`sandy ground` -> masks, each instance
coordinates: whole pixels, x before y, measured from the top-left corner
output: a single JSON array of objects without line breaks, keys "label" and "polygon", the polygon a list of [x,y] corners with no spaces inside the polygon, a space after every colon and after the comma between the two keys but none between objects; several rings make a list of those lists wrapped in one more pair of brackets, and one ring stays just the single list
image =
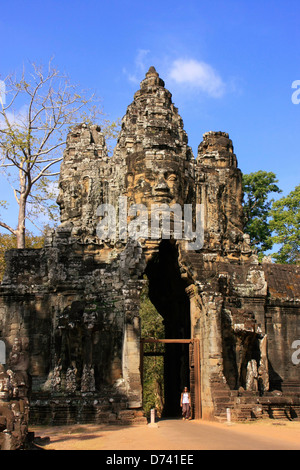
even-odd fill
[{"label": "sandy ground", "polygon": [[163,420],[158,422],[156,426],[142,425],[136,426],[78,425],[58,427],[31,427],[29,431],[34,431],[36,437],[50,437],[50,444],[41,447],[46,450],[169,450],[300,450],[300,422],[292,422],[268,420],[259,422],[241,423],[234,423],[230,424],[204,421]]}]

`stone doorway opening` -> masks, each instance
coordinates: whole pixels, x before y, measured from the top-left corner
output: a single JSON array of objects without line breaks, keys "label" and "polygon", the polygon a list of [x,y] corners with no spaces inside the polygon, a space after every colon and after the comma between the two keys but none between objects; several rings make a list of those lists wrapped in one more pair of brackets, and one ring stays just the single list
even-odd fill
[{"label": "stone doorway opening", "polygon": [[164,365],[163,382],[164,398],[163,417],[177,417],[181,414],[180,401],[180,394],[185,386],[190,387],[190,349],[189,347],[191,335],[190,304],[189,298],[186,292],[188,285],[187,281],[182,278],[178,258],[178,249],[175,241],[166,240],[162,240],[159,246],[158,252],[154,254],[148,263],[145,271],[148,281],[149,290],[148,294],[151,302],[163,319],[164,331],[164,342],[163,354],[162,351]]},{"label": "stone doorway opening", "polygon": [[[189,389],[191,393],[192,405],[192,417],[196,419],[200,419],[202,415],[201,410],[201,387],[200,378],[201,374],[200,369],[200,344],[198,339],[163,339],[141,338],[141,380],[143,385],[143,374],[145,357],[150,356],[161,356],[165,357],[166,353],[171,346],[173,346],[172,353],[175,350],[175,346],[187,349],[189,358],[189,368],[184,375],[185,381],[185,386],[190,383]],[[179,404],[180,394],[184,388],[181,386],[177,402],[172,403],[174,407],[168,406],[164,406],[163,417],[178,417],[181,413],[181,409]],[[163,345],[167,348],[163,351],[157,352],[145,352],[146,344],[156,344]],[[165,379],[168,380],[170,376],[165,371]],[[181,377],[179,373],[179,383]]]}]

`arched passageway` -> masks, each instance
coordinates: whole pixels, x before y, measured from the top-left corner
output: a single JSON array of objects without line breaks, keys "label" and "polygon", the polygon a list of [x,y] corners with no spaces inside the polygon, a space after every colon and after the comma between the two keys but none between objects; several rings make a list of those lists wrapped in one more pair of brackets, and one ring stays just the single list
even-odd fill
[{"label": "arched passageway", "polygon": [[[149,281],[149,298],[163,319],[165,330],[165,338],[170,339],[189,339],[191,336],[190,313],[190,302],[185,290],[187,286],[186,281],[182,279],[178,259],[178,251],[175,243],[168,240],[163,240],[160,244],[158,253],[154,255],[148,264],[145,272]],[[180,394],[184,386],[190,387],[189,343],[165,343],[164,366],[164,415],[170,417],[180,415]]]}]

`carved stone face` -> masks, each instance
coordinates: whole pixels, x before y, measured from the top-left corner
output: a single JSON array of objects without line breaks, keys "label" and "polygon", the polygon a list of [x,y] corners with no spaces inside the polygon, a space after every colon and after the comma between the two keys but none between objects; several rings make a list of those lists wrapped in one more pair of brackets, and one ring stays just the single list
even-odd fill
[{"label": "carved stone face", "polygon": [[82,213],[82,209],[83,205],[87,203],[87,196],[89,192],[90,188],[90,177],[85,177],[81,179],[81,180],[77,177],[64,179],[59,183],[59,194],[56,202],[60,206],[61,218],[62,223],[67,220],[77,219],[81,217]]},{"label": "carved stone face", "polygon": [[59,194],[57,199],[57,203],[60,207],[61,217],[61,221],[69,220],[80,217],[81,213],[82,202],[81,197],[81,186],[78,181],[74,178],[75,179],[66,179],[62,180],[59,184]]},{"label": "carved stone face", "polygon": [[126,177],[127,189],[127,195],[131,202],[143,204],[149,208],[153,204],[166,204],[171,205],[176,203],[182,205],[186,202],[186,197],[188,190],[188,183],[185,178],[183,164],[171,159],[158,160],[155,156],[153,159],[145,158],[137,158],[134,163],[129,161],[129,170]]}]

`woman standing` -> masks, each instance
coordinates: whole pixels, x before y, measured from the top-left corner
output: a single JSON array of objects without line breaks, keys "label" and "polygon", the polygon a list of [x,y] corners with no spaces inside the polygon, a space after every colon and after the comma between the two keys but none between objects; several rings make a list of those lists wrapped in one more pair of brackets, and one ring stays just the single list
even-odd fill
[{"label": "woman standing", "polygon": [[185,387],[181,395],[180,405],[182,408],[182,414],[183,418],[181,419],[185,420],[187,419],[191,420],[191,397],[190,392],[189,392],[187,387]]}]

